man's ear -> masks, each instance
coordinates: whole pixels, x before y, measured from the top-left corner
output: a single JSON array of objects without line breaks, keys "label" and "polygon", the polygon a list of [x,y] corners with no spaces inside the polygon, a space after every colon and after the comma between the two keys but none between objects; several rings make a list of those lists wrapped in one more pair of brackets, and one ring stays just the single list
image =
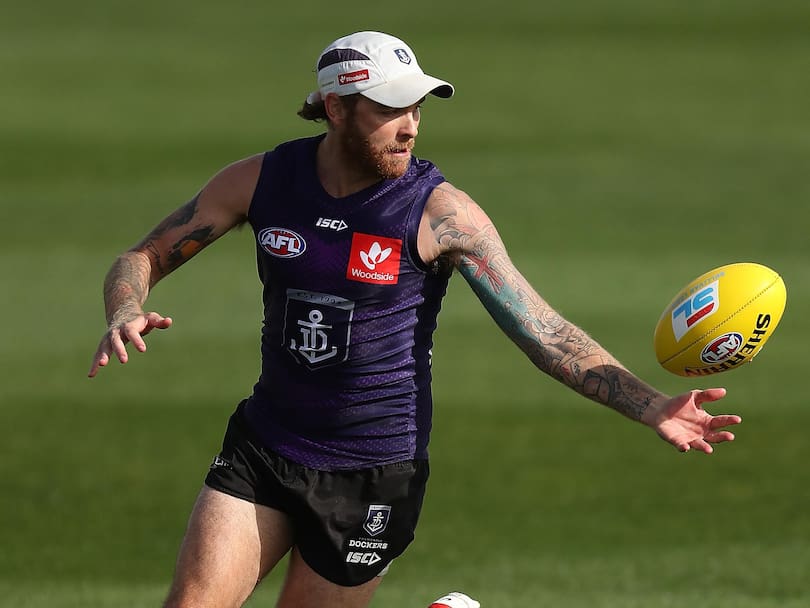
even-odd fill
[{"label": "man's ear", "polygon": [[334,93],[328,93],[324,99],[324,108],[329,121],[333,124],[339,124],[343,122],[347,115],[347,109],[340,97]]}]

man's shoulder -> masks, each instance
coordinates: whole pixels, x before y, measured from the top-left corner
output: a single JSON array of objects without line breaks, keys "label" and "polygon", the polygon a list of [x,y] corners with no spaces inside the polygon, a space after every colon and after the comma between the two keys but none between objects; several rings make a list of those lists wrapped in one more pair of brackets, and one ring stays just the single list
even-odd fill
[{"label": "man's shoulder", "polygon": [[441,182],[437,183],[430,194],[428,202],[434,203],[438,201],[443,202],[451,202],[458,199],[463,192],[457,188],[451,183],[444,178]]},{"label": "man's shoulder", "polygon": [[305,153],[314,153],[320,141],[324,138],[325,134],[320,135],[291,139],[283,142],[277,145],[271,150],[266,153],[272,155],[285,155]]},{"label": "man's shoulder", "polygon": [[478,207],[477,203],[464,191],[458,188],[448,181],[443,181],[434,187],[427,199],[425,207],[424,214],[429,217],[442,217],[456,214],[462,212],[466,213],[473,207]]},{"label": "man's shoulder", "polygon": [[324,135],[300,138],[285,141],[260,155],[263,171],[267,173],[276,173],[289,174],[295,166],[314,163],[318,144],[323,136]]}]

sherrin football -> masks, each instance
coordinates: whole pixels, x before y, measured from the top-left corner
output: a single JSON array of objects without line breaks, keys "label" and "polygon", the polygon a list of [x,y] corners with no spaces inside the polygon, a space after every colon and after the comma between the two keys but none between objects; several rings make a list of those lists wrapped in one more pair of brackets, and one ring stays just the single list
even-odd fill
[{"label": "sherrin football", "polygon": [[664,311],[656,326],[654,334],[654,347],[658,362],[667,370],[675,374],[688,377],[709,375],[736,369],[756,356],[773,333],[781,318],[786,304],[786,287],[780,275],[768,267],[756,263],[744,262],[718,267],[698,277],[681,289]]}]

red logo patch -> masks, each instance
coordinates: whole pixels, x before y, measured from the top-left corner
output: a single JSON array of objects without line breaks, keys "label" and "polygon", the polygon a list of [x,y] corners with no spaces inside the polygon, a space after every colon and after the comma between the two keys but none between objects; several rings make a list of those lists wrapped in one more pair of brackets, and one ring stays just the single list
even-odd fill
[{"label": "red logo patch", "polygon": [[356,71],[347,73],[343,73],[338,75],[338,85],[345,85],[367,80],[370,78],[368,69],[363,69]]},{"label": "red logo patch", "polygon": [[396,284],[398,280],[402,244],[402,240],[354,232],[346,278],[350,280],[376,284]]}]

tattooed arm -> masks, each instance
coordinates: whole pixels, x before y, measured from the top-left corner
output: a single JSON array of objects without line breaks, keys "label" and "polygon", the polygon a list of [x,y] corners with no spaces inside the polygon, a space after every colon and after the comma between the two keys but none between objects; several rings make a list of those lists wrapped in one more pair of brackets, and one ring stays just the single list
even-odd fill
[{"label": "tattooed arm", "polygon": [[105,278],[104,295],[107,329],[94,356],[89,376],[95,376],[99,368],[107,365],[113,353],[123,364],[129,359],[125,346],[128,341],[141,353],[147,349],[143,337],[154,329],[167,329],[171,324],[171,319],[154,312],[144,312],[143,306],[151,289],[155,284],[232,228],[246,221],[247,213],[261,166],[262,156],[258,155],[230,165],[213,177],[193,199],[172,213],[159,224],[139,243],[116,259]]},{"label": "tattooed arm", "polygon": [[431,261],[441,256],[449,256],[500,328],[519,346],[539,369],[586,397],[603,404],[632,419],[640,421],[656,429],[660,436],[683,451],[693,448],[709,453],[713,450],[709,444],[734,439],[732,434],[718,428],[739,422],[736,416],[711,416],[700,408],[701,403],[721,398],[726,392],[722,389],[696,391],[673,398],[668,397],[639,379],[582,330],[562,317],[538,294],[514,266],[496,229],[484,211],[465,193],[446,183],[436,188],[427,203],[419,234],[419,251],[424,260]]}]

